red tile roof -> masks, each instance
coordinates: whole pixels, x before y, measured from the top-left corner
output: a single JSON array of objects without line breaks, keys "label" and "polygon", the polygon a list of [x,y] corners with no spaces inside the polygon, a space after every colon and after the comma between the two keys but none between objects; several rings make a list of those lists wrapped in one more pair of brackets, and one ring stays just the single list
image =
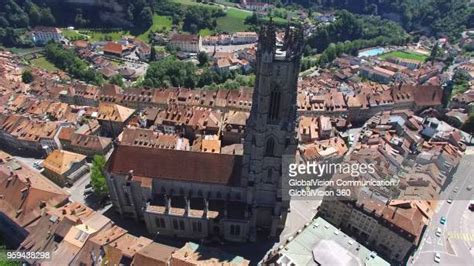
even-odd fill
[{"label": "red tile roof", "polygon": [[105,52],[112,53],[116,54],[121,55],[124,49],[122,45],[118,43],[113,42],[109,42],[104,46],[103,51]]},{"label": "red tile roof", "polygon": [[138,176],[180,181],[219,184],[238,186],[240,185],[240,173],[242,156],[221,154],[194,152],[176,150],[160,149],[155,149],[131,146],[118,146],[114,151],[108,165],[108,172],[115,174],[128,174],[130,170],[133,170],[133,174]]}]

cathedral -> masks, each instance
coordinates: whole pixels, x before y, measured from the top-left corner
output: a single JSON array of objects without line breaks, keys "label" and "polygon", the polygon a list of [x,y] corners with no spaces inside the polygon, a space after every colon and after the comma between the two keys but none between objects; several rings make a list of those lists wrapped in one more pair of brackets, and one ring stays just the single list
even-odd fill
[{"label": "cathedral", "polygon": [[276,43],[276,29],[271,23],[262,27],[260,32],[257,53],[256,76],[251,113],[247,122],[243,156],[214,153],[208,153],[119,145],[114,151],[107,165],[106,177],[111,200],[117,212],[122,216],[144,221],[149,232],[155,234],[198,239],[216,238],[237,242],[256,241],[257,232],[264,232],[275,238],[283,228],[290,203],[282,197],[281,182],[283,156],[295,156],[297,143],[296,132],[296,113],[297,83],[303,46],[303,34],[300,28],[287,28],[283,43]]}]

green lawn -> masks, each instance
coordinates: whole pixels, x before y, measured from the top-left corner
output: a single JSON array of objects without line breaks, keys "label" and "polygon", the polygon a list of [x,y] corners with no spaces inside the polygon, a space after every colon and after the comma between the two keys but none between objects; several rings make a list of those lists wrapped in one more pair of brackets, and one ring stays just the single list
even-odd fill
[{"label": "green lawn", "polygon": [[202,29],[199,31],[199,35],[204,36],[209,36],[214,34],[215,33],[211,30],[207,28],[206,29]]},{"label": "green lawn", "polygon": [[228,32],[232,32],[245,31],[248,29],[248,25],[244,24],[246,18],[252,15],[252,13],[234,8],[229,8],[226,13],[226,16],[217,18],[217,28],[219,31]]},{"label": "green lawn", "polygon": [[80,32],[78,33],[84,34],[89,36],[89,40],[93,42],[97,41],[101,41],[110,40],[115,41],[120,40],[123,35],[130,35],[129,31],[122,30],[118,29],[114,30],[112,29],[110,30],[106,29],[102,30],[90,29],[82,29],[78,31]]},{"label": "green lawn", "polygon": [[191,6],[200,6],[205,7],[212,8],[216,9],[221,7],[220,6],[216,4],[203,3],[195,1],[196,0],[172,0],[172,2],[173,2],[184,5]]},{"label": "green lawn", "polygon": [[146,42],[149,42],[149,35],[150,31],[156,32],[159,31],[170,31],[172,28],[172,21],[171,17],[165,16],[154,15],[153,18],[153,25],[146,31],[138,36],[139,39]]},{"label": "green lawn", "polygon": [[80,33],[76,30],[65,29],[61,29],[63,36],[70,40],[87,39],[87,35],[82,34]]},{"label": "green lawn", "polygon": [[384,60],[392,57],[404,59],[410,59],[422,62],[424,62],[428,56],[421,54],[412,52],[400,51],[391,51],[393,52],[386,53],[380,56],[380,58]]},{"label": "green lawn", "polygon": [[[217,18],[217,31],[228,32],[246,31],[248,28],[248,26],[244,24],[246,18],[252,15],[252,12],[247,11],[231,7],[225,8],[226,16],[221,17]],[[222,8],[220,5],[216,4],[213,5],[204,3],[197,2],[194,0],[172,0],[173,2],[185,5],[191,6],[191,5],[204,7],[211,8]],[[214,33],[211,31],[201,30],[200,34],[204,35],[208,35]]]},{"label": "green lawn", "polygon": [[[129,30],[113,29],[85,29],[73,30],[61,29],[65,37],[71,40],[77,39],[82,36],[88,37],[88,40],[92,42],[108,40],[117,41],[121,39],[125,35],[132,35]],[[137,36],[141,41],[149,42],[149,35],[150,31],[168,31],[172,29],[172,22],[171,17],[165,16],[153,15],[153,23],[151,27],[146,31],[142,33]]]},{"label": "green lawn", "polygon": [[58,70],[55,66],[44,57],[40,57],[35,59],[30,60],[31,66],[39,68],[52,72]]}]

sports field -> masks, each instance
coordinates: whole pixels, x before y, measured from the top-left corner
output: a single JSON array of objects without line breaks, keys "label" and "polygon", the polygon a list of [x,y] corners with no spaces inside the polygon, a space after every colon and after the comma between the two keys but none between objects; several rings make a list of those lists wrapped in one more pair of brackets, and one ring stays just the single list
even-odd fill
[{"label": "sports field", "polygon": [[396,58],[405,59],[409,59],[418,61],[423,62],[426,60],[427,56],[422,54],[412,52],[402,51],[391,51],[393,52],[386,53],[380,56],[381,59]]}]

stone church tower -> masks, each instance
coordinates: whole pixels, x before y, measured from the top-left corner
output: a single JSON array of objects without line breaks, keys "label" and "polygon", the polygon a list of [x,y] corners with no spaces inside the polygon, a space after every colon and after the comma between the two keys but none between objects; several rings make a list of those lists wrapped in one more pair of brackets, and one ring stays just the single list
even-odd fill
[{"label": "stone church tower", "polygon": [[294,156],[296,152],[297,140],[296,132],[297,108],[297,83],[303,46],[303,33],[301,28],[287,28],[283,44],[277,45],[276,40],[275,28],[271,23],[261,28],[257,53],[256,74],[256,79],[253,97],[253,103],[250,116],[247,121],[243,163],[243,181],[248,187],[248,202],[252,205],[251,230],[254,234],[258,228],[270,231],[271,236],[276,236],[279,230],[283,228],[290,202],[283,200],[281,188],[282,156],[286,155]]}]

